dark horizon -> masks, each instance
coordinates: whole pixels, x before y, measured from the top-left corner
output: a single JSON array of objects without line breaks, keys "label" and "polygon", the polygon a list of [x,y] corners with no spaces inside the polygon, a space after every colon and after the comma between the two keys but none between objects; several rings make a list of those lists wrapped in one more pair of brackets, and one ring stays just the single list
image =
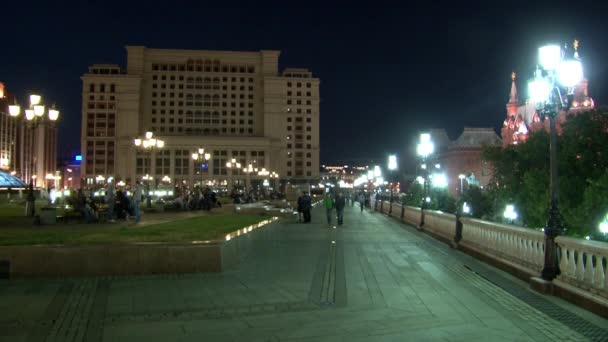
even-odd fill
[{"label": "dark horizon", "polygon": [[417,8],[389,6],[360,7],[338,7],[322,6],[298,8],[283,5],[252,7],[224,8],[204,6],[190,1],[178,1],[170,8],[142,7],[123,3],[120,9],[83,4],[61,10],[49,3],[26,9],[12,3],[7,12],[28,13],[28,25],[18,16],[6,16],[5,50],[0,65],[0,81],[24,103],[28,93],[37,91],[61,110],[58,155],[80,151],[81,77],[91,64],[105,63],[126,66],[126,45],[142,45],[152,48],[225,50],[281,50],[280,69],[287,67],[309,68],[321,81],[321,164],[333,164],[340,160],[363,159],[381,159],[390,153],[398,153],[402,159],[412,158],[416,133],[424,129],[443,128],[455,139],[465,126],[499,128],[505,118],[512,70],[518,73],[517,83],[521,102],[526,98],[525,81],[532,76],[538,47],[547,42],[570,42],[575,38],[580,40],[580,51],[589,85],[590,94],[599,106],[608,102],[607,72],[608,46],[603,42],[606,33],[601,7],[570,8],[557,6],[539,13],[532,8],[487,8],[460,6]]}]

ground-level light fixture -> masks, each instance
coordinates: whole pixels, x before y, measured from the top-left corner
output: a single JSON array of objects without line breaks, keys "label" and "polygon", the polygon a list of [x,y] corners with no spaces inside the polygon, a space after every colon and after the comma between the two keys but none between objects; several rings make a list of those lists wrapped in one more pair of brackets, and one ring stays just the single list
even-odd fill
[{"label": "ground-level light fixture", "polygon": [[507,219],[511,220],[511,224],[516,218],[517,220],[518,215],[516,211],[515,210],[514,205],[508,204],[510,205],[506,205],[506,208],[503,214],[503,216]]}]

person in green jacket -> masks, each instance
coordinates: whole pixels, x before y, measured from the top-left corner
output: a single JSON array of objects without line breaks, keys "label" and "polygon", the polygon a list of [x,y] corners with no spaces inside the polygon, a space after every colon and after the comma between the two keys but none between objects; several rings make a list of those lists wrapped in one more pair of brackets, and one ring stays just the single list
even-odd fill
[{"label": "person in green jacket", "polygon": [[332,225],[332,220],[334,205],[334,199],[332,195],[328,192],[325,196],[323,203],[326,210],[328,225]]}]

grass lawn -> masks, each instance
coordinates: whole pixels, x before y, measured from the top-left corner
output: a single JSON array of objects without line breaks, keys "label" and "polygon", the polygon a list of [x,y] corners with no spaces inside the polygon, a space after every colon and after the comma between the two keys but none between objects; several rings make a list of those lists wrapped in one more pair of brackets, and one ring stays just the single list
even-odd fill
[{"label": "grass lawn", "polygon": [[4,228],[0,228],[0,245],[87,245],[120,244],[143,242],[158,242],[179,243],[219,239],[223,239],[226,234],[270,218],[263,216],[231,215],[210,215],[176,220],[156,224],[135,226],[124,223],[106,224],[92,224],[66,225],[54,227],[48,226]]},{"label": "grass lawn", "polygon": [[[11,203],[7,203],[5,202],[0,204],[0,218],[23,217],[25,216],[25,204]],[[44,207],[48,205],[48,200],[36,200],[35,205],[36,215],[40,214],[40,208]],[[64,210],[62,205],[57,205],[57,215],[62,215],[65,210]]]}]

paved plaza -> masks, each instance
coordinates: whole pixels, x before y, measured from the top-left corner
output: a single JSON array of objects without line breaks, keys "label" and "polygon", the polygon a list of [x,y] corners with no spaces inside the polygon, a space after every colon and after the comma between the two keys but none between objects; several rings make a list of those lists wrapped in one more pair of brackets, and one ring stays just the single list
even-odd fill
[{"label": "paved plaza", "polygon": [[410,227],[380,214],[347,207],[344,226],[328,226],[322,208],[314,209],[312,224],[301,224],[291,221],[279,221],[256,233],[251,254],[236,267],[221,274],[201,274],[113,277],[57,280],[0,280],[0,341],[351,341],[563,341],[608,340],[608,321],[577,308],[556,298],[540,295],[529,290],[526,284],[449,247]]}]

